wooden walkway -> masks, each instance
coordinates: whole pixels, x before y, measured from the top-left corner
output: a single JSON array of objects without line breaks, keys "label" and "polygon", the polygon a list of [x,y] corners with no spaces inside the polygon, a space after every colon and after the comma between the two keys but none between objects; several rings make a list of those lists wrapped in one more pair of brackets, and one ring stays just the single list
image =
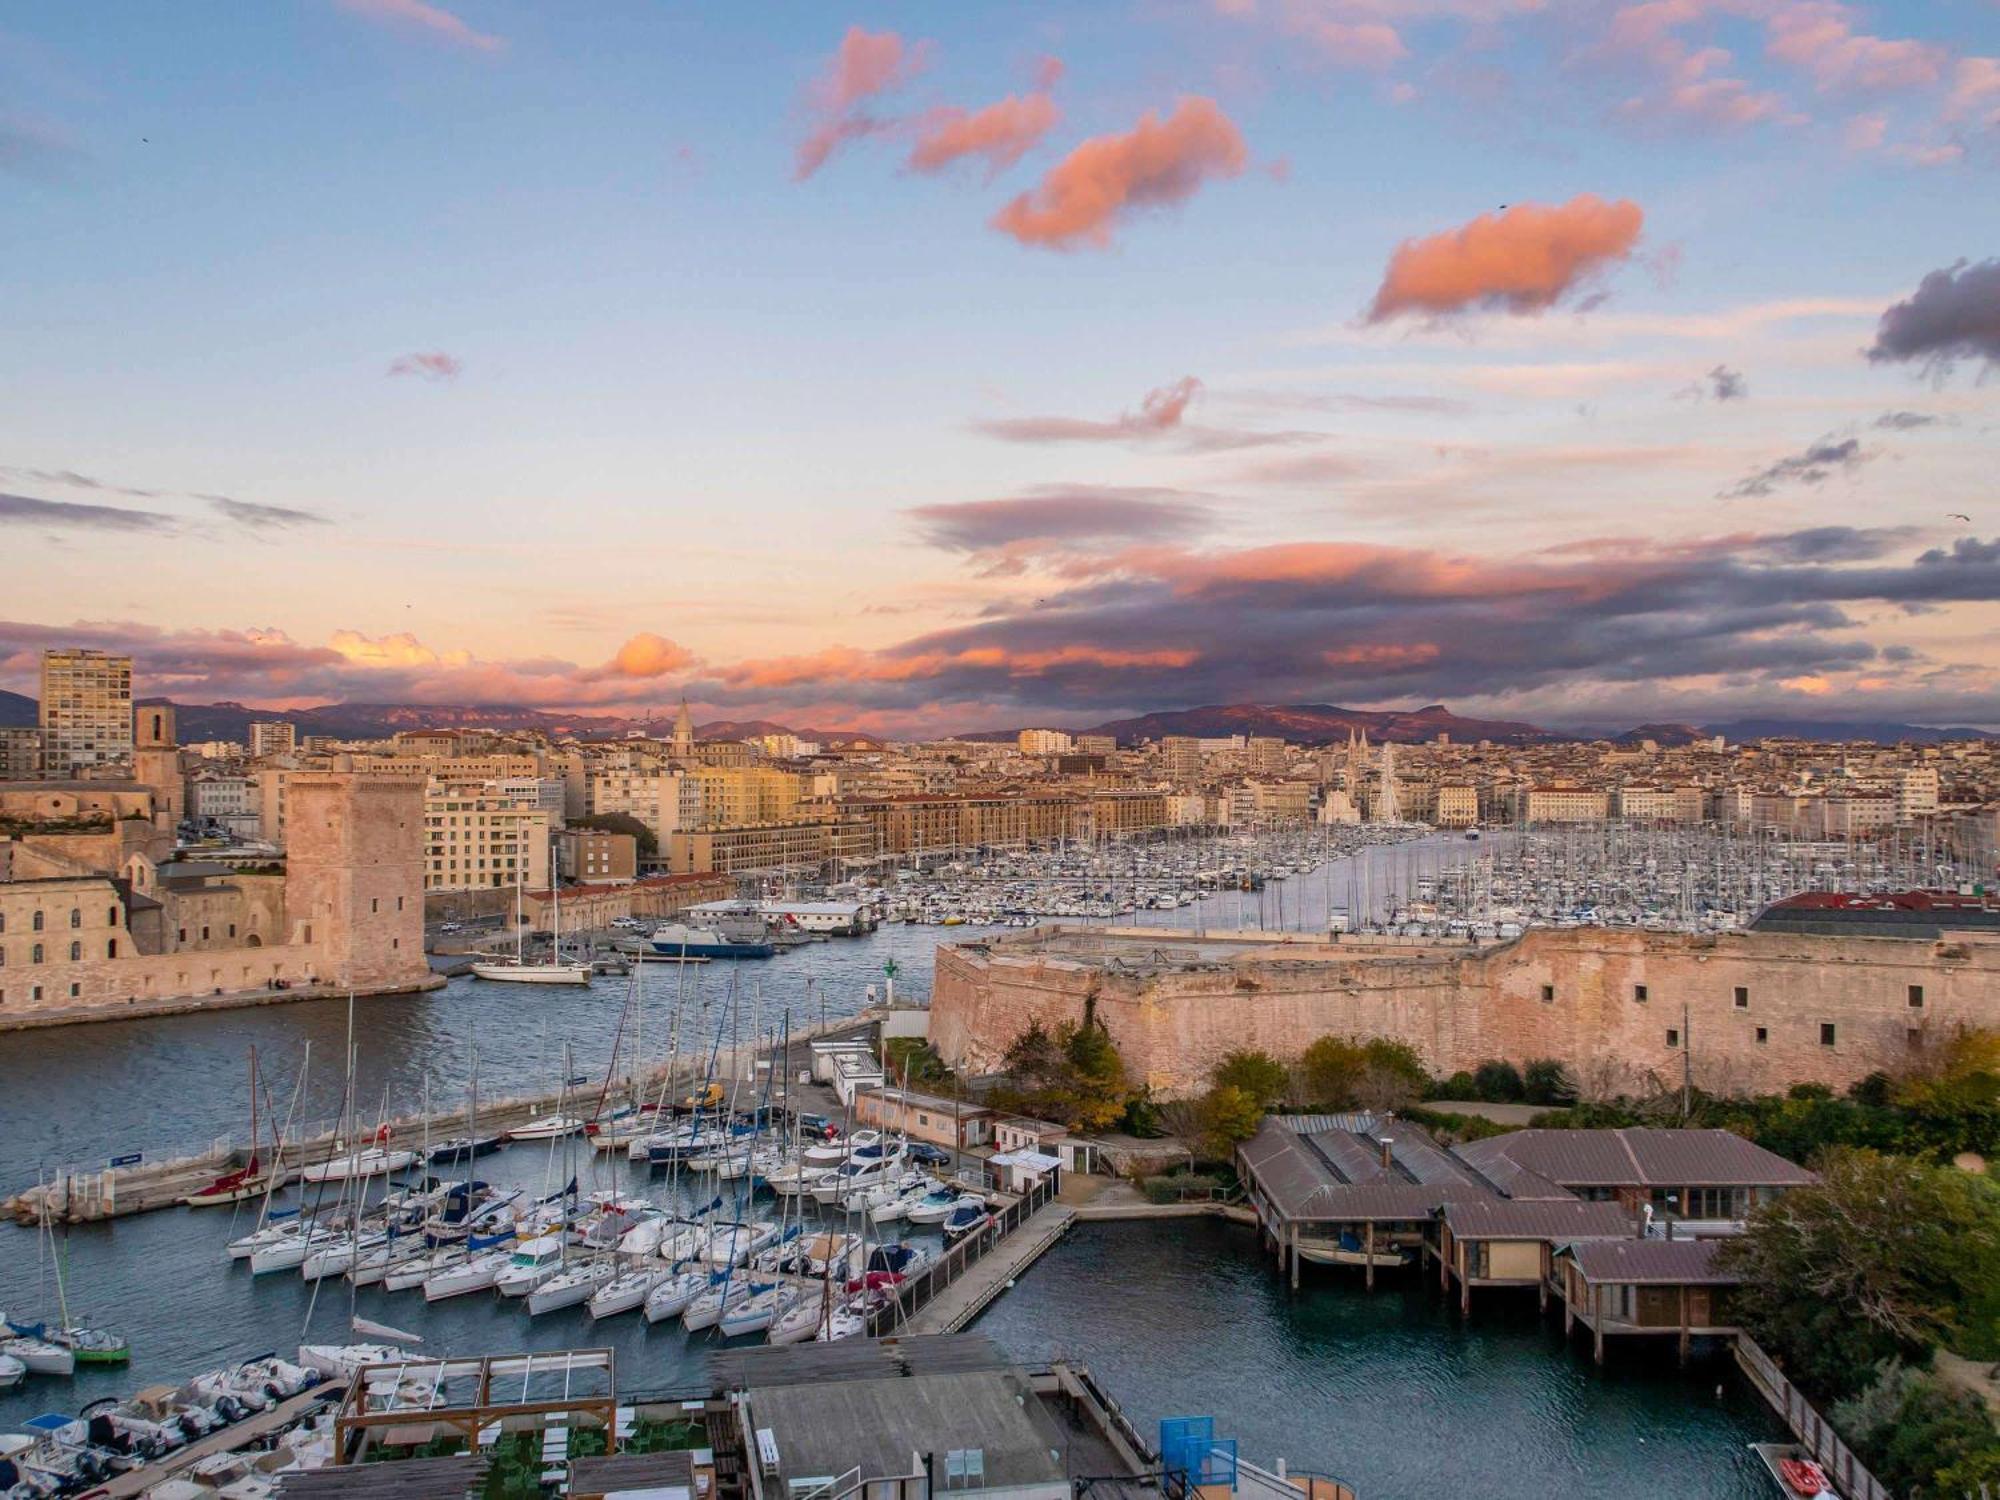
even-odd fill
[{"label": "wooden walkway", "polygon": [[149,1488],[189,1468],[203,1458],[252,1446],[263,1436],[286,1428],[311,1414],[316,1406],[338,1403],[346,1387],[342,1381],[327,1381],[262,1413],[208,1435],[148,1465],[116,1476],[91,1492],[95,1500],[130,1500]]},{"label": "wooden walkway", "polygon": [[976,1262],[899,1328],[899,1332],[913,1334],[958,1332],[1073,1226],[1077,1210],[1059,1203],[1049,1203],[1032,1215],[991,1252]]}]

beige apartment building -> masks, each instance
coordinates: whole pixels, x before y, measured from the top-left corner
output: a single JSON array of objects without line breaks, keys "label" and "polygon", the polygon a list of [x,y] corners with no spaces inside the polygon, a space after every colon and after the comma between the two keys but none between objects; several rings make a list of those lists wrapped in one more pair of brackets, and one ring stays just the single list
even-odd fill
[{"label": "beige apartment building", "polygon": [[252,721],[248,727],[248,751],[251,758],[260,759],[268,756],[288,753],[297,747],[296,725],[288,721]]},{"label": "beige apartment building", "polygon": [[1069,752],[1073,746],[1073,738],[1068,732],[1044,728],[1031,728],[1019,731],[1017,737],[1017,748],[1022,755],[1042,756]]},{"label": "beige apartment building", "polygon": [[132,658],[91,649],[45,650],[41,660],[39,716],[44,774],[58,778],[78,775],[93,767],[127,761],[133,748]]},{"label": "beige apartment building", "polygon": [[1476,825],[1479,815],[1477,787],[1463,784],[1440,784],[1436,791],[1436,806],[1433,820],[1438,827],[1466,828]]},{"label": "beige apartment building", "polygon": [[742,873],[816,869],[831,862],[868,860],[876,853],[873,830],[865,818],[841,817],[816,820],[672,832],[662,846],[669,870],[675,874],[704,873]]},{"label": "beige apartment building", "polygon": [[693,818],[681,826],[699,828],[723,828],[754,824],[773,824],[794,820],[800,806],[802,782],[798,774],[773,768],[747,766],[702,766],[683,772],[683,781],[692,793]]},{"label": "beige apartment building", "polygon": [[479,784],[431,782],[424,796],[425,852],[424,891],[439,892],[523,886],[539,889],[549,883],[551,818],[547,810]]},{"label": "beige apartment building", "polygon": [[619,885],[632,883],[638,877],[638,840],[631,834],[598,829],[568,828],[556,835],[557,865],[561,879],[585,885]]},{"label": "beige apartment building", "polygon": [[1608,817],[1610,794],[1606,789],[1551,787],[1533,787],[1526,794],[1525,816],[1529,823],[1570,823],[1603,821]]},{"label": "beige apartment building", "polygon": [[42,770],[42,732],[37,726],[0,727],[0,781],[30,780],[38,777]]}]

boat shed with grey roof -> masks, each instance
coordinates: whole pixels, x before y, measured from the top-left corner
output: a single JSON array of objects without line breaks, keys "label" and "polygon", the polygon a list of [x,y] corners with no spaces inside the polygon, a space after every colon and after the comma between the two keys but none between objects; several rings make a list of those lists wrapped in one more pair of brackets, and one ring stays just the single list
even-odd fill
[{"label": "boat shed with grey roof", "polygon": [[1560,1246],[1588,1241],[1640,1239],[1644,1225],[1701,1221],[1704,1233],[1728,1232],[1759,1203],[1815,1180],[1812,1173],[1727,1131],[1655,1129],[1528,1129],[1446,1148],[1416,1126],[1389,1116],[1272,1116],[1237,1151],[1237,1166],[1267,1241],[1297,1286],[1301,1260],[1362,1266],[1371,1287],[1377,1267],[1436,1257],[1442,1285],[1457,1283],[1463,1308],[1474,1285],[1536,1286],[1545,1304],[1554,1286],[1553,1255]]},{"label": "boat shed with grey roof", "polygon": [[1580,1321],[1592,1334],[1594,1358],[1602,1363],[1607,1335],[1675,1336],[1684,1362],[1696,1337],[1732,1337],[1738,1332],[1730,1294],[1741,1279],[1721,1264],[1721,1242],[1710,1239],[1650,1239],[1580,1242],[1561,1247],[1553,1265],[1565,1308],[1565,1333]]}]

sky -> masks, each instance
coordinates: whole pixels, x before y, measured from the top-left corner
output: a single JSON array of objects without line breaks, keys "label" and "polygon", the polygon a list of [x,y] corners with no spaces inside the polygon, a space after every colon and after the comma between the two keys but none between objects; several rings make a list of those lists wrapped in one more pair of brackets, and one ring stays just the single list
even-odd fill
[{"label": "sky", "polygon": [[131,651],[140,692],[188,702],[513,704],[621,714],[692,701],[699,715],[920,735],[1242,701],[1452,709],[1560,726],[1774,717],[2000,725],[2000,0],[1159,0],[929,4],[282,0],[238,7],[0,2],[0,686],[30,693],[47,644]]}]

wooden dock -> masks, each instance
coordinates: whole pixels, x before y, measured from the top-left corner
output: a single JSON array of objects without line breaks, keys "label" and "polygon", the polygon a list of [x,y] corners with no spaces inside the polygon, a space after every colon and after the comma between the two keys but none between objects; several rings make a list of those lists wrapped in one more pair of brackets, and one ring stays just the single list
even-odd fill
[{"label": "wooden dock", "polygon": [[129,1500],[205,1458],[255,1446],[264,1436],[284,1429],[311,1415],[316,1407],[336,1404],[346,1388],[343,1381],[327,1381],[248,1419],[216,1431],[156,1461],[116,1476],[91,1491],[94,1500]]},{"label": "wooden dock", "polygon": [[912,1315],[899,1331],[911,1334],[950,1333],[963,1329],[1024,1271],[1069,1231],[1076,1219],[1076,1209],[1052,1201],[1037,1210],[1010,1234],[1004,1235],[994,1249],[976,1261]]}]

